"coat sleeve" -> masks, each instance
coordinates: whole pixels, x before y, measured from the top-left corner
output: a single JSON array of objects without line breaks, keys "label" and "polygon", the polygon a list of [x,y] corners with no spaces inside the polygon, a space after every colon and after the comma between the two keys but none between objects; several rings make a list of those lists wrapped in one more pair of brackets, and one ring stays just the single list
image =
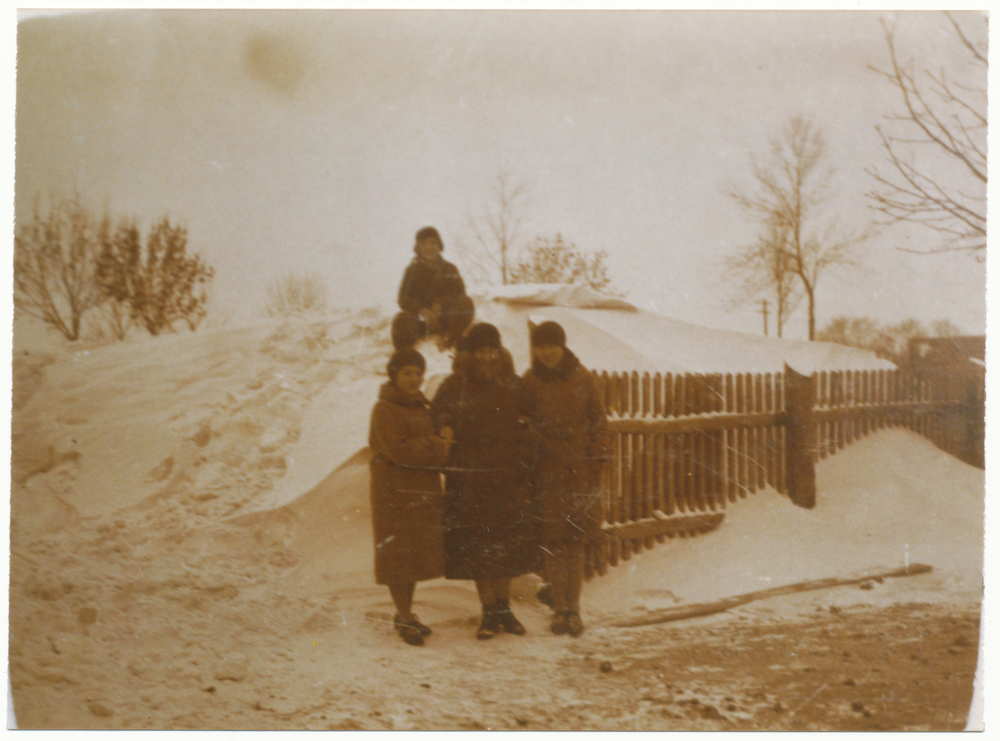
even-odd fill
[{"label": "coat sleeve", "polygon": [[455,407],[458,395],[458,377],[453,374],[445,379],[439,387],[433,398],[430,411],[435,430],[439,430],[445,426],[454,426],[456,418]]},{"label": "coat sleeve", "polygon": [[415,437],[407,435],[398,415],[394,413],[390,405],[379,402],[373,409],[370,432],[370,447],[396,465],[411,467],[439,467],[445,465],[448,459],[449,445],[445,440],[433,434]]},{"label": "coat sleeve", "polygon": [[411,262],[406,269],[400,285],[398,296],[398,304],[401,309],[408,312],[417,313],[423,308],[422,303],[422,295],[420,283],[420,273],[418,266],[415,262]]}]

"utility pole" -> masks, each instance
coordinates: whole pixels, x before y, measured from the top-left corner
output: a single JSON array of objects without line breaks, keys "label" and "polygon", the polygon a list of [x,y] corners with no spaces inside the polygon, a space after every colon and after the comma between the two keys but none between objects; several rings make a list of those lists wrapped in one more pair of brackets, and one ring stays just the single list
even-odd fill
[{"label": "utility pole", "polygon": [[765,299],[761,301],[762,305],[760,312],[763,316],[764,332],[765,336],[769,336],[768,325],[768,308],[769,302]]}]

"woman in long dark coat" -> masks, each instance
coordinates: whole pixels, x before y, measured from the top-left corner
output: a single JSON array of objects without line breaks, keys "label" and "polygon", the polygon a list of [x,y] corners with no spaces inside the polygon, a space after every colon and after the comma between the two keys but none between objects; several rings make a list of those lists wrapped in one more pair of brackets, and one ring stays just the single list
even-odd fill
[{"label": "woman in long dark coat", "polygon": [[608,456],[606,415],[594,379],[567,346],[565,332],[557,322],[547,321],[533,328],[531,339],[533,362],[523,377],[534,413],[534,426],[544,439],[536,467],[536,482],[541,541],[545,551],[545,575],[549,582],[555,615],[550,628],[556,634],[580,635],[584,628],[580,614],[580,600],[584,575],[586,545],[599,537],[603,516],[600,485],[602,467]]},{"label": "woman in long dark coat", "polygon": [[540,560],[531,508],[532,431],[523,422],[530,414],[521,381],[515,374],[509,353],[502,346],[498,330],[491,324],[475,324],[458,347],[452,374],[443,382],[432,402],[435,423],[444,435],[453,430],[455,442],[446,472],[445,533],[446,578],[475,580],[484,615],[476,637],[489,639],[502,630],[519,636],[527,631],[510,610],[511,578],[536,571]]},{"label": "woman in long dark coat", "polygon": [[444,573],[442,522],[444,500],[440,470],[448,459],[452,441],[435,433],[428,401],[421,392],[425,362],[419,352],[411,349],[395,352],[388,364],[389,381],[382,386],[378,401],[372,411],[369,442],[373,452],[370,468],[376,583],[387,585],[397,610],[393,624],[405,642],[420,646],[431,630],[411,612],[415,582],[442,577]]}]

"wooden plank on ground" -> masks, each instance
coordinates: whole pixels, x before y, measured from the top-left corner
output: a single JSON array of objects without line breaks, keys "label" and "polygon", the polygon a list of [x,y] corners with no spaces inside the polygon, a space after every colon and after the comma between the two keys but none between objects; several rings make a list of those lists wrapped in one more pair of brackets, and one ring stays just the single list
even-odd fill
[{"label": "wooden plank on ground", "polygon": [[725,598],[712,602],[673,607],[646,613],[638,617],[613,620],[606,624],[614,627],[638,627],[719,613],[754,601],[797,593],[857,584],[891,578],[926,574],[933,570],[931,566],[920,564],[912,564],[907,567],[853,578],[832,578],[802,582]]}]

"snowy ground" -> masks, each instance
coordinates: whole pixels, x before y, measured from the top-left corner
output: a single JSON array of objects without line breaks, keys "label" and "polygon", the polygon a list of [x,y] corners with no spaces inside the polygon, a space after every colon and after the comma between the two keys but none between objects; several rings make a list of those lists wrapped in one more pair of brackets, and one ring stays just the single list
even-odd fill
[{"label": "snowy ground", "polygon": [[[577,641],[547,632],[547,610],[534,599],[535,577],[518,580],[516,610],[530,634],[476,642],[477,602],[472,583],[439,580],[418,586],[416,612],[435,629],[424,648],[407,647],[392,632],[388,592],[373,583],[365,447],[369,414],[388,358],[388,310],[376,309],[71,350],[29,334],[15,335],[11,513],[10,670],[17,724],[26,728],[468,729],[941,730],[965,727],[979,642],[984,476],[909,432],[883,430],[818,464],[819,506],[805,512],[769,489],[730,506],[720,529],[697,538],[664,542],[589,583],[583,595],[588,631]],[[759,601],[712,617],[635,628],[612,627],[614,620],[804,580],[870,574],[914,563],[932,565],[932,573]],[[569,308],[483,306],[480,315],[499,324],[523,371],[526,352],[526,312],[569,312]],[[696,364],[699,340],[708,359],[716,356],[718,337],[678,323],[675,338],[694,370],[728,370]],[[571,347],[598,368],[604,339],[579,323],[570,334]],[[448,358],[428,349],[430,383],[448,371]],[[815,363],[831,363],[829,346],[817,346]],[[778,362],[769,344],[761,362]]]}]

